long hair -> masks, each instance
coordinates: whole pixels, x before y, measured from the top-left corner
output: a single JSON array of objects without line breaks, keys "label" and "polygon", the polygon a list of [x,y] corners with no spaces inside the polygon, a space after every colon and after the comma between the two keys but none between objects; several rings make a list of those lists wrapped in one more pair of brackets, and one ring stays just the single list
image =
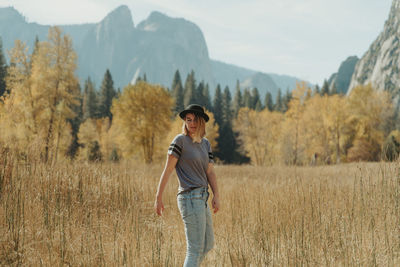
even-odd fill
[{"label": "long hair", "polygon": [[[195,114],[191,113],[194,115],[198,122],[196,132],[193,137],[192,135],[193,142],[197,142],[200,143],[203,137],[206,135],[205,122],[204,118]],[[189,134],[189,132],[186,126],[186,122],[184,120],[182,128],[182,132],[183,134],[188,136]]]}]

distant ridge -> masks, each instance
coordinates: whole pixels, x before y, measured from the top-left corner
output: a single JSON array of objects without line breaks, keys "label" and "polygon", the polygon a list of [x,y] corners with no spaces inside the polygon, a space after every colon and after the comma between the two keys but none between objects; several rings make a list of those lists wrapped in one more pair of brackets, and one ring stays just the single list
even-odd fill
[{"label": "distant ridge", "polygon": [[[191,70],[195,70],[195,77],[198,82],[202,80],[209,83],[212,95],[217,82],[224,86],[228,85],[233,94],[237,79],[244,86],[256,86],[263,93],[270,90],[273,95],[278,87],[284,90],[294,88],[297,78],[284,75],[262,73],[210,59],[206,42],[201,29],[193,23],[182,18],[171,18],[159,12],[152,12],[149,17],[135,26],[130,10],[126,5],[122,5],[112,11],[98,23],[92,23],[72,25],[59,25],[73,40],[74,48],[78,55],[78,75],[82,83],[89,75],[98,87],[107,68],[111,71],[116,87],[122,87],[135,81],[137,77],[146,74],[149,81],[170,87],[174,73],[178,68],[184,81]],[[32,49],[36,36],[41,40],[46,40],[49,26],[35,23],[30,23],[13,7],[0,8],[0,36],[2,37],[4,50],[8,50],[12,48],[16,39],[24,41]]]}]

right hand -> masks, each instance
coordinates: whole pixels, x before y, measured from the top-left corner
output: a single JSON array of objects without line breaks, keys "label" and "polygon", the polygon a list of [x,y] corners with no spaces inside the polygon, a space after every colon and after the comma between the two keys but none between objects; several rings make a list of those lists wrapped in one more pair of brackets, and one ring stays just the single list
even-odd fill
[{"label": "right hand", "polygon": [[160,200],[156,199],[154,206],[155,212],[160,216],[162,216],[162,214],[164,210],[164,206],[162,200]]}]

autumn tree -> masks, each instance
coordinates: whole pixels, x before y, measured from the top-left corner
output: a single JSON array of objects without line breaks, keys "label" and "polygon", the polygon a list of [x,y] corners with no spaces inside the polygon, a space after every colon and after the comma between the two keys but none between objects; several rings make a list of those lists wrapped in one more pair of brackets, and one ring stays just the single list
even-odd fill
[{"label": "autumn tree", "polygon": [[309,89],[305,82],[300,82],[296,84],[296,89],[292,93],[292,98],[289,104],[289,108],[285,115],[285,122],[283,128],[283,141],[282,152],[284,159],[285,163],[295,165],[304,163],[305,142],[304,141],[304,114],[307,92]]},{"label": "autumn tree", "polygon": [[348,151],[348,159],[351,161],[356,161],[360,160],[371,161],[380,159],[381,148],[384,141],[385,133],[385,129],[389,129],[385,125],[390,122],[389,119],[392,115],[393,111],[393,106],[389,92],[383,91],[378,91],[369,84],[364,86],[362,85],[353,88],[348,98],[348,104],[351,116],[348,118],[348,122],[352,127],[352,146]]},{"label": "autumn tree", "polygon": [[235,122],[235,130],[239,132],[239,139],[242,141],[243,147],[247,154],[255,165],[270,165],[275,163],[278,161],[279,145],[279,140],[281,131],[281,127],[283,119],[283,115],[278,112],[271,112],[265,109],[259,113],[246,107],[239,110],[238,116]]},{"label": "autumn tree", "polygon": [[167,90],[157,85],[152,85],[145,82],[139,82],[136,84],[125,87],[121,95],[118,99],[114,99],[112,107],[113,121],[113,127],[118,135],[117,142],[123,153],[127,157],[135,155],[140,148],[142,157],[146,163],[152,163],[155,150],[161,145],[164,138],[169,129],[173,106],[173,100],[170,96]]},{"label": "autumn tree", "polygon": [[36,97],[37,106],[40,106],[42,113],[38,122],[40,128],[44,130],[44,147],[42,156],[46,162],[50,159],[56,160],[60,146],[65,138],[70,137],[70,133],[67,129],[69,128],[67,120],[76,116],[73,111],[72,107],[79,104],[78,100],[79,96],[78,85],[78,80],[75,75],[76,65],[76,53],[73,51],[71,38],[66,35],[63,36],[60,28],[52,27],[49,30],[48,41],[39,43],[39,48],[37,52],[33,57],[32,68],[32,90]]}]

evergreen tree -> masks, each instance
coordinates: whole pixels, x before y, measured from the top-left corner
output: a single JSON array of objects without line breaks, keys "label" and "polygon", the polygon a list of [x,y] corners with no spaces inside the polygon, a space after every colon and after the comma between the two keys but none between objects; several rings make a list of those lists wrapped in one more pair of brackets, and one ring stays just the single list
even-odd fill
[{"label": "evergreen tree", "polygon": [[213,101],[213,111],[216,123],[220,126],[222,125],[223,118],[221,117],[223,116],[222,95],[220,85],[218,84],[216,89]]},{"label": "evergreen tree", "polygon": [[207,110],[212,111],[212,107],[210,95],[208,82],[204,87],[203,90],[202,95],[204,103],[204,106]]},{"label": "evergreen tree", "polygon": [[171,87],[172,95],[175,101],[174,114],[177,114],[184,109],[184,104],[183,97],[184,99],[183,93],[183,89],[180,74],[179,70],[176,70]]},{"label": "evergreen tree", "polygon": [[327,95],[329,95],[329,85],[327,80],[325,78],[323,85],[321,89],[321,94],[322,96],[326,94]]},{"label": "evergreen tree", "polygon": [[251,95],[251,107],[252,109],[256,109],[257,102],[260,102],[261,105],[260,96],[258,89],[255,86],[252,90]]},{"label": "evergreen tree", "polygon": [[82,110],[83,114],[83,120],[85,120],[89,118],[94,118],[98,117],[97,98],[96,91],[93,82],[92,82],[90,77],[89,76],[85,83],[84,89],[83,104]]},{"label": "evergreen tree", "polygon": [[283,96],[282,100],[281,109],[280,111],[284,113],[288,110],[289,106],[289,102],[290,102],[292,98],[292,94],[289,90],[288,88],[286,92],[287,93]]},{"label": "evergreen tree", "polygon": [[231,100],[232,100],[231,97],[230,91],[228,86],[226,86],[222,97],[222,118],[224,123],[230,122],[232,121],[232,117]]},{"label": "evergreen tree", "polygon": [[273,103],[272,96],[270,92],[267,92],[265,96],[265,101],[264,99],[265,107],[266,108],[270,111],[274,110],[273,109]]},{"label": "evergreen tree", "polygon": [[[80,145],[78,141],[78,136],[79,128],[82,122],[83,118],[83,114],[82,110],[83,106],[83,96],[84,95],[80,94],[79,99],[79,105],[73,106],[73,111],[76,115],[76,117],[69,119],[68,120],[71,126],[72,130],[71,135],[72,133],[72,139],[69,147],[67,151],[67,156],[68,156],[72,159],[74,159],[78,150]],[[79,83],[78,84],[79,92],[81,92],[81,87]]]},{"label": "evergreen tree", "polygon": [[196,84],[194,71],[192,69],[191,73],[188,74],[185,82],[184,93],[184,105],[185,107],[189,105],[197,102],[196,89]]},{"label": "evergreen tree", "polygon": [[252,108],[252,98],[250,92],[248,88],[247,87],[244,91],[243,98],[243,106],[245,107]]},{"label": "evergreen tree", "polygon": [[258,100],[255,106],[255,110],[258,112],[259,112],[264,109],[263,108],[263,107],[260,100]]},{"label": "evergreen tree", "polygon": [[147,82],[147,78],[146,73],[144,73],[143,80],[145,82]]},{"label": "evergreen tree", "polygon": [[277,94],[275,103],[274,108],[275,111],[282,112],[282,94],[281,89],[278,89],[278,93]]},{"label": "evergreen tree", "polygon": [[197,96],[196,103],[204,107],[205,105],[205,98],[203,96],[204,85],[204,81],[201,81],[198,85],[195,91],[195,95]]},{"label": "evergreen tree", "polygon": [[237,80],[236,84],[235,95],[233,101],[232,107],[234,116],[236,118],[239,111],[242,106],[243,108],[243,99],[242,94],[240,88],[239,80]]},{"label": "evergreen tree", "polygon": [[116,92],[114,88],[114,85],[112,77],[110,72],[108,68],[104,75],[104,76],[100,90],[99,109],[99,116],[102,117],[106,117],[110,118],[111,121],[112,119],[112,114],[110,110],[111,108],[113,98],[116,97]]},{"label": "evergreen tree", "polygon": [[0,97],[5,93],[6,89],[6,81],[7,69],[6,60],[4,56],[3,51],[2,40],[0,36]]}]

